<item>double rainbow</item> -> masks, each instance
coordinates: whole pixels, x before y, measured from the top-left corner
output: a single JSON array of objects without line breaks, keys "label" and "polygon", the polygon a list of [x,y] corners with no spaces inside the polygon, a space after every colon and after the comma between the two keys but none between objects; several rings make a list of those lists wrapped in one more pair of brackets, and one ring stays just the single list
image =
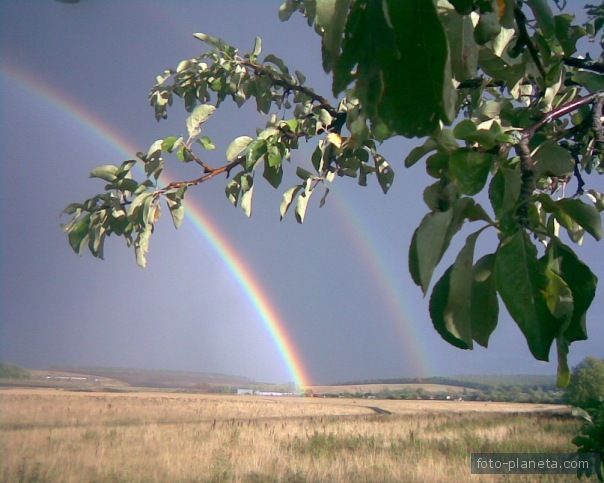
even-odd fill
[{"label": "double rainbow", "polygon": [[[204,211],[200,203],[186,200],[186,216],[218,255],[257,313],[276,347],[291,379],[300,388],[310,385],[311,378],[294,343],[288,333],[276,306],[267,295],[266,291],[229,240],[222,234],[217,225]],[[334,204],[341,223],[348,233],[372,277],[374,283],[385,302],[407,350],[408,359],[412,365],[411,370],[417,375],[427,375],[430,371],[430,363],[425,356],[426,352],[420,345],[420,338],[410,322],[403,304],[403,291],[376,248],[377,244],[368,231],[362,228],[362,223],[350,208],[350,203],[344,203],[335,195],[330,201]],[[105,121],[74,101],[67,95],[36,79],[34,75],[16,67],[4,64],[0,68],[0,73],[6,78],[14,82],[17,87],[25,90],[68,116],[116,149],[127,159],[139,150],[119,132],[114,129]]]}]

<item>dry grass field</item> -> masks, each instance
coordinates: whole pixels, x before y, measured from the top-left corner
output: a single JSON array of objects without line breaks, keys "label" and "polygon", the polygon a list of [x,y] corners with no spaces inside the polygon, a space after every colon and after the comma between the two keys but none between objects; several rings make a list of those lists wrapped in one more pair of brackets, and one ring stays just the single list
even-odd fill
[{"label": "dry grass field", "polygon": [[[63,481],[69,482],[158,481],[164,482],[193,481],[291,482],[340,481],[501,481],[501,477],[470,476],[469,461],[471,452],[573,452],[570,441],[581,423],[555,414],[564,407],[522,404],[444,401],[407,401],[198,395],[163,393],[97,393],[31,389],[0,389],[0,480],[4,482]],[[540,481],[569,481],[567,476]],[[533,476],[512,481],[536,481]]]}]

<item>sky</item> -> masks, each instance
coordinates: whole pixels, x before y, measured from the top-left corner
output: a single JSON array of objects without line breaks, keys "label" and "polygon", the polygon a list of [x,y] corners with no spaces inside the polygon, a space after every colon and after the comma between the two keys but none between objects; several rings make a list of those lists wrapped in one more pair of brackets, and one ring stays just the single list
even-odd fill
[{"label": "sky", "polygon": [[[463,351],[450,346],[434,331],[428,315],[428,300],[412,282],[407,270],[407,249],[414,229],[427,211],[420,194],[429,181],[420,164],[406,170],[401,162],[415,143],[399,139],[385,142],[381,150],[397,172],[390,194],[384,196],[374,178],[365,189],[350,179],[337,179],[323,209],[314,199],[304,225],[298,225],[291,215],[280,223],[278,210],[282,192],[294,183],[290,175],[278,191],[263,182],[256,186],[251,220],[227,201],[222,177],[188,192],[189,216],[177,232],[165,211],[151,242],[148,269],[140,269],[122,239],[108,239],[104,261],[73,254],[59,225],[67,221],[60,213],[68,203],[82,200],[102,190],[102,185],[87,176],[93,167],[103,164],[117,164],[146,149],[157,139],[185,132],[186,111],[178,101],[171,109],[168,121],[156,122],[146,96],[158,73],[202,52],[205,46],[191,35],[197,31],[219,36],[244,51],[251,50],[256,34],[262,36],[264,54],[274,53],[305,74],[314,89],[329,96],[329,79],[321,69],[319,38],[299,15],[282,24],[276,17],[280,1],[150,1],[85,0],[72,5],[49,0],[32,2],[0,1],[0,139],[2,146],[0,205],[0,359],[34,368],[53,366],[99,366],[186,370],[237,375],[267,382],[329,383],[364,379],[499,373],[555,374],[555,363],[534,361],[518,328],[504,311],[488,348]],[[251,135],[267,121],[250,106],[239,109],[226,103],[205,126],[219,148],[208,156],[217,166],[230,140],[241,135]],[[604,356],[603,288],[601,283],[588,316],[589,341],[572,344],[570,361],[573,366],[589,355]],[[578,252],[600,278],[604,278],[603,248],[588,238]],[[449,264],[465,238],[458,236],[437,275]],[[293,163],[307,163],[311,150],[305,146],[293,156]],[[174,166],[168,173],[195,177],[189,166]]]}]

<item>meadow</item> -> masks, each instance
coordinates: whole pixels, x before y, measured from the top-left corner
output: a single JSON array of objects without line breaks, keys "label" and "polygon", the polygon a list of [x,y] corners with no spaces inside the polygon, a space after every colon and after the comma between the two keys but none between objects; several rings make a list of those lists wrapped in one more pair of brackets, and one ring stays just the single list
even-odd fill
[{"label": "meadow", "polygon": [[[210,395],[160,392],[113,393],[75,392],[47,389],[0,389],[0,480],[4,482],[79,481],[240,481],[244,482],[385,481],[502,481],[502,476],[470,476],[469,460],[471,452],[574,452],[571,441],[581,423],[564,416],[564,406],[460,401],[411,401]],[[538,481],[569,481],[568,476],[542,478]],[[536,481],[534,476],[513,478],[505,481]]]}]

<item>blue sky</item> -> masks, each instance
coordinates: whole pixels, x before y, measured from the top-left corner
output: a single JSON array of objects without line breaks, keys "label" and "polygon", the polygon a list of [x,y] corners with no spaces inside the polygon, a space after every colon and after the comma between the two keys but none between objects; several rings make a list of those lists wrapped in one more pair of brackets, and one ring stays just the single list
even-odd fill
[{"label": "blue sky", "polygon": [[[27,2],[7,0],[0,3],[1,95],[0,136],[3,148],[0,200],[2,295],[0,311],[0,358],[36,368],[51,365],[88,365],[182,369],[235,374],[266,381],[283,382],[290,378],[274,344],[251,305],[218,256],[189,222],[176,232],[168,218],[162,219],[152,241],[148,269],[140,270],[121,240],[109,240],[104,261],[73,255],[60,228],[60,213],[66,204],[94,194],[101,187],[87,177],[94,165],[122,162],[124,155],[87,127],[23,85],[9,70],[15,70],[65,96],[118,131],[142,152],[156,139],[184,131],[185,112],[181,105],[174,105],[168,121],[156,122],[146,96],[156,74],[205,48],[191,34],[198,31],[221,37],[245,51],[252,47],[255,34],[263,37],[264,53],[274,53],[305,74],[310,85],[327,96],[330,82],[321,70],[319,39],[299,16],[284,24],[277,20],[278,1],[141,1],[85,0],[73,6],[50,0]],[[288,179],[277,192],[264,182],[256,188],[254,214],[250,221],[224,197],[224,178],[190,191],[189,196],[204,209],[247,262],[280,313],[299,354],[315,383],[369,378],[470,373],[555,373],[555,363],[534,362],[515,324],[503,314],[488,350],[461,351],[448,345],[433,331],[425,300],[407,273],[407,249],[413,230],[426,212],[420,195],[428,180],[420,164],[407,171],[401,163],[414,142],[391,140],[381,150],[398,173],[392,191],[385,197],[374,179],[367,188],[357,187],[352,179],[338,179],[324,209],[313,203],[305,224],[299,227],[291,217],[279,223],[278,206]],[[226,105],[206,126],[222,153],[232,138],[252,133],[266,122],[251,109]],[[589,341],[572,345],[571,364],[589,355],[604,356],[603,294],[601,286],[588,316]],[[601,247],[588,238],[579,252],[601,279],[604,275]],[[293,161],[306,162],[308,147],[296,154]],[[460,235],[451,252],[464,240]]]}]

